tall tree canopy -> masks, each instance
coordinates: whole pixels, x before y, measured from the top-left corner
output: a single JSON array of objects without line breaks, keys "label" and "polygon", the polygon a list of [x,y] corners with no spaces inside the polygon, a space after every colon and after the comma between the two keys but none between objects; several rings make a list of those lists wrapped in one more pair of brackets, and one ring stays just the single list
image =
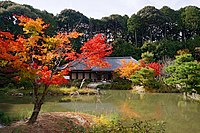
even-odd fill
[{"label": "tall tree canopy", "polygon": [[165,16],[165,20],[166,20],[162,27],[162,29],[163,35],[165,39],[176,40],[179,38],[180,28],[180,24],[179,26],[181,19],[180,14],[179,12],[172,9],[166,6],[163,6],[160,10],[163,14]]},{"label": "tall tree canopy", "polygon": [[138,10],[137,15],[141,17],[143,26],[142,28],[144,29],[143,33],[142,33],[145,40],[156,41],[160,40],[162,37],[162,28],[161,28],[163,24],[164,24],[166,20],[165,21],[165,17],[161,11],[152,6],[147,6],[145,7],[139,11]]},{"label": "tall tree canopy", "polygon": [[122,16],[117,14],[113,14],[108,17],[103,17],[101,20],[105,23],[106,31],[109,34],[107,34],[110,39],[122,38],[126,36],[127,32],[127,24],[128,16]]},{"label": "tall tree canopy", "polygon": [[[24,33],[23,32],[22,28],[17,25],[19,22],[14,16],[14,14],[20,15],[24,15],[34,19],[38,18],[42,18],[45,22],[50,24],[49,28],[44,32],[49,35],[53,35],[57,31],[62,32],[66,32],[75,30],[79,32],[83,33],[83,35],[77,38],[70,39],[72,46],[77,52],[81,52],[80,49],[84,42],[91,38],[93,36],[100,33],[104,34],[108,39],[109,43],[118,49],[119,48],[124,51],[125,54],[118,54],[115,52],[114,56],[129,56],[131,50],[125,47],[134,47],[134,51],[131,56],[142,57],[140,51],[143,50],[143,45],[148,42],[158,42],[157,50],[152,53],[160,53],[159,50],[163,51],[161,56],[169,55],[165,52],[169,50],[170,51],[169,57],[173,59],[176,50],[183,49],[189,49],[192,54],[197,53],[193,49],[198,49],[199,45],[196,40],[200,34],[200,11],[199,7],[193,6],[187,6],[182,8],[178,10],[174,10],[169,7],[164,6],[160,9],[158,9],[153,6],[147,6],[143,8],[136,13],[131,15],[130,18],[126,15],[112,14],[109,16],[103,17],[100,19],[89,18],[83,14],[77,11],[70,9],[66,9],[62,10],[59,14],[55,16],[52,14],[45,11],[41,11],[32,7],[28,5],[23,5],[8,1],[2,1],[0,4],[1,8],[0,9],[0,28],[3,31],[9,31],[16,35]],[[162,59],[156,56],[160,54],[155,54],[155,60]],[[170,42],[169,45],[162,42]],[[136,55],[135,51],[137,51],[137,56]]]},{"label": "tall tree canopy", "polygon": [[89,20],[86,16],[79,12],[71,9],[66,9],[62,10],[56,17],[58,22],[58,31],[69,32],[74,31],[72,30],[76,29],[76,31],[83,32],[87,29],[88,29]]},{"label": "tall tree canopy", "polygon": [[[142,24],[141,21],[141,17],[135,14],[134,14],[128,19],[127,23],[128,31],[130,32],[131,36],[131,40],[134,44],[135,42],[136,47],[138,46],[138,42],[139,40],[140,44],[142,43],[141,40],[142,40],[141,35],[141,28]],[[133,40],[132,38],[134,38],[134,42]]]},{"label": "tall tree canopy", "polygon": [[3,31],[7,31],[12,33],[16,35],[21,34],[23,34],[23,31],[21,27],[19,26],[18,25],[19,21],[16,19],[15,15],[22,15],[27,16],[30,18],[36,19],[37,18],[41,18],[45,21],[43,22],[50,24],[49,28],[45,31],[48,35],[52,35],[55,34],[55,29],[56,31],[57,26],[55,18],[53,14],[49,13],[46,11],[41,11],[32,7],[32,6],[27,5],[23,5],[19,4],[9,1],[3,1],[1,2],[0,3],[0,20],[1,18],[0,25],[0,29]]}]

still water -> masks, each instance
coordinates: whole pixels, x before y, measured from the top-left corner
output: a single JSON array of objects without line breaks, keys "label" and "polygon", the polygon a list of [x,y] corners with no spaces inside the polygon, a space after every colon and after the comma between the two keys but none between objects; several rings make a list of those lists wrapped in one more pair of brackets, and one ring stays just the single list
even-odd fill
[{"label": "still water", "polygon": [[[147,120],[154,119],[160,121],[166,121],[166,133],[200,133],[200,103],[192,101],[187,101],[183,100],[182,94],[144,94],[140,95],[138,94],[134,94],[129,91],[121,91],[115,90],[109,91],[103,91],[104,95],[98,96],[80,96],[77,101],[69,102],[59,102],[59,98],[60,99],[64,97],[48,97],[45,103],[42,108],[42,112],[61,112],[70,111],[83,112],[98,115],[103,113],[104,115],[116,113],[125,118],[129,118],[131,117],[142,120]],[[19,117],[23,116],[26,117],[30,116],[33,105],[32,106],[30,97],[16,98],[18,97],[0,97],[0,110],[7,112],[10,116],[15,117]]]}]

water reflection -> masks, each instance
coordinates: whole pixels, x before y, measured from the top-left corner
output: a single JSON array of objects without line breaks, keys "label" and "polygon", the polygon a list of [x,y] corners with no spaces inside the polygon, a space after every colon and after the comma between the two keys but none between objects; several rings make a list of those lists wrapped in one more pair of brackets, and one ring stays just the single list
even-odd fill
[{"label": "water reflection", "polygon": [[139,93],[140,99],[141,100],[143,100],[145,95],[146,94],[142,93],[140,95]]},{"label": "water reflection", "polygon": [[[58,102],[61,97],[51,97],[47,98],[47,101],[42,108],[42,112],[50,112],[54,111],[58,112],[71,111],[76,111],[89,113],[94,114],[102,114],[102,113],[106,114],[117,113],[121,116],[126,118],[131,117],[144,120],[155,119],[161,121],[165,121],[167,128],[167,132],[172,133],[198,133],[200,130],[199,122],[200,124],[200,103],[188,101],[183,100],[182,95],[176,94],[133,94],[129,91],[111,91],[107,90],[109,91],[105,91],[105,95],[85,96],[80,97],[81,100],[65,103],[60,103]],[[4,109],[7,112],[12,113],[16,113],[21,112],[25,110],[30,112],[33,108],[29,98],[29,103],[25,99],[26,104],[21,104],[21,100],[19,104],[14,99],[12,100],[16,102],[11,102],[9,97],[6,102],[6,98],[1,98],[0,105],[0,110]],[[6,109],[4,108],[9,107]]]}]

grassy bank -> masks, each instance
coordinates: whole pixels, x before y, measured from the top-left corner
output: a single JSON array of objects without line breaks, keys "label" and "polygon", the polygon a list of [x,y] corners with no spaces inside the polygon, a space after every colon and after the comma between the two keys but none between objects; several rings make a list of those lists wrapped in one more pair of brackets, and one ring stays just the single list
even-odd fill
[{"label": "grassy bank", "polygon": [[136,133],[157,132],[161,133],[165,131],[165,123],[152,120],[150,121],[140,121],[132,119],[130,119],[128,123],[120,118],[118,115],[104,116],[103,115],[99,116],[95,116],[81,113],[63,112],[55,112],[53,113],[44,113],[39,116],[37,122],[32,125],[28,125],[27,126],[26,121],[19,121],[1,129],[0,128],[0,132],[13,133],[18,133],[16,132],[25,133],[33,132],[31,133],[46,132],[60,132],[81,133],[103,133],[107,132],[120,133],[127,133],[132,132]]}]

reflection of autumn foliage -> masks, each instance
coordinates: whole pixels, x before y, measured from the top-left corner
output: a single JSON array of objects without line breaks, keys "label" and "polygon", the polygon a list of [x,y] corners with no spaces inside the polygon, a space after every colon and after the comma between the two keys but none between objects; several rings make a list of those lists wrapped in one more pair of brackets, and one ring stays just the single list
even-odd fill
[{"label": "reflection of autumn foliage", "polygon": [[122,114],[123,115],[126,117],[131,118],[139,118],[140,117],[139,113],[135,111],[131,108],[130,107],[128,103],[126,102],[125,102],[121,104],[120,107],[120,111]]},{"label": "reflection of autumn foliage", "polygon": [[160,120],[162,116],[163,112],[162,113],[162,109],[160,105],[157,105],[155,108],[155,109],[154,113],[150,114],[150,117],[153,119]]}]

